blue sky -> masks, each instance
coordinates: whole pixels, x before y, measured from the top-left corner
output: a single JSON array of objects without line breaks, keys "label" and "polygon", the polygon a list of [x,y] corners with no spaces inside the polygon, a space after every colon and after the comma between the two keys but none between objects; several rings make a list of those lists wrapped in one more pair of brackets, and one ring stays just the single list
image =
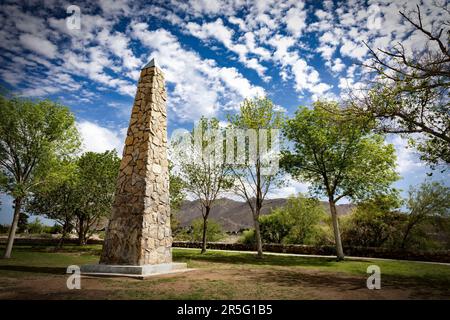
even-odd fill
[{"label": "blue sky", "polygon": [[[218,117],[223,121],[227,113],[235,112],[244,98],[259,95],[268,95],[277,106],[291,116],[299,105],[309,105],[318,98],[339,100],[349,92],[356,94],[364,87],[364,80],[369,76],[361,64],[369,58],[362,40],[377,48],[387,48],[402,40],[409,53],[421,47],[424,39],[401,18],[397,11],[409,12],[421,3],[424,23],[432,27],[439,25],[445,17],[430,1],[255,1],[226,0],[133,2],[109,1],[78,1],[70,3],[65,1],[28,1],[23,5],[3,0],[0,10],[0,85],[22,96],[57,100],[70,107],[76,116],[78,127],[84,139],[84,150],[102,151],[114,148],[121,152],[140,68],[154,56],[164,73],[169,96],[168,107],[169,135],[175,128],[189,128],[201,115]],[[407,146],[406,140],[396,136],[387,138],[396,146],[398,158],[398,170],[403,178],[395,186],[404,190],[425,180],[430,171]],[[67,8],[71,4],[80,7],[80,30],[72,30],[67,27]],[[289,180],[289,185],[272,193],[272,198],[306,190],[305,183]],[[2,195],[3,204],[0,214],[0,223],[9,223],[11,218],[10,202]],[[448,176],[435,172],[432,179],[448,180]]]}]

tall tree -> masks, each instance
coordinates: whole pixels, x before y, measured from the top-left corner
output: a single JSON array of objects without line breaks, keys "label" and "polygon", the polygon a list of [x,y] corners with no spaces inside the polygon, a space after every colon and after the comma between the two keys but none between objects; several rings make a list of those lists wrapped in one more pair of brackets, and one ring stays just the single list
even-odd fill
[{"label": "tall tree", "polygon": [[68,108],[48,100],[36,101],[18,98],[7,98],[0,95],[0,173],[3,177],[0,181],[2,181],[2,189],[14,198],[14,213],[4,257],[8,259],[11,255],[15,235],[23,203],[32,189],[38,185],[45,183],[48,178],[47,173],[57,158],[62,158],[76,151],[79,144],[78,134],[75,125],[75,118]]},{"label": "tall tree", "polygon": [[371,133],[366,123],[357,121],[347,122],[339,112],[339,104],[331,102],[315,102],[312,110],[301,106],[293,118],[288,120],[284,128],[284,135],[293,142],[292,150],[284,150],[281,162],[282,167],[293,176],[311,183],[313,192],[328,198],[331,213],[338,261],[344,258],[336,208],[336,203],[343,198],[358,199],[363,199],[375,194],[388,193],[391,184],[399,177],[395,171],[395,151],[392,145],[385,144],[382,137]]},{"label": "tall tree", "polygon": [[375,72],[375,79],[370,91],[361,99],[355,99],[350,105],[350,113],[358,115],[362,112],[378,119],[378,129],[384,132],[401,134],[410,136],[410,142],[421,153],[421,158],[429,163],[431,167],[442,166],[445,171],[450,163],[450,115],[449,111],[450,65],[450,12],[444,5],[440,8],[443,16],[448,18],[441,26],[436,22],[434,26],[424,24],[420,8],[409,13],[402,12],[398,13],[411,28],[415,35],[422,36],[421,47],[413,51],[401,42],[390,48],[371,48],[366,44],[371,54],[371,59],[365,65],[368,69]]},{"label": "tall tree", "polygon": [[58,243],[57,248],[62,246],[67,236],[73,230],[76,214],[80,209],[80,190],[79,179],[77,173],[77,164],[76,159],[71,159],[60,162],[52,170],[57,171],[53,176],[54,178],[49,181],[44,185],[38,186],[33,192],[26,204],[26,211],[34,215],[41,215],[53,220],[61,226],[62,232],[61,237]]},{"label": "tall tree", "polygon": [[[247,157],[241,161],[237,161],[237,163],[232,165],[232,172],[235,178],[235,192],[245,200],[249,206],[251,211],[254,224],[257,255],[262,258],[263,253],[259,218],[264,201],[269,190],[282,184],[281,173],[277,168],[272,167],[277,159],[278,155],[271,152],[276,150],[276,143],[279,143],[278,130],[281,129],[284,119],[283,114],[275,109],[272,101],[266,97],[257,97],[253,99],[245,99],[240,108],[240,113],[229,116],[230,129],[239,130],[249,130],[246,139],[240,142],[237,138],[237,144],[242,143],[245,147],[240,149],[245,151],[245,155],[234,155],[237,157]],[[241,146],[236,145],[236,150]],[[268,147],[265,151],[264,145]]]},{"label": "tall tree", "polygon": [[184,149],[184,153],[176,153],[181,156],[175,159],[179,170],[179,176],[183,182],[184,190],[199,201],[201,211],[203,220],[202,247],[201,253],[206,253],[206,248],[208,220],[211,210],[220,194],[231,187],[231,181],[228,174],[228,167],[225,161],[224,142],[225,142],[223,131],[219,127],[219,122],[216,118],[208,119],[202,117],[193,132],[191,143],[192,148]]},{"label": "tall tree", "polygon": [[419,225],[427,219],[434,216],[437,217],[443,217],[448,219],[450,216],[450,189],[449,187],[437,182],[426,182],[415,188],[411,188],[409,192],[409,196],[407,201],[408,217],[406,221],[400,246],[404,250],[410,241],[412,231]]},{"label": "tall tree", "polygon": [[111,150],[103,153],[87,152],[80,157],[77,162],[77,176],[79,183],[77,187],[77,194],[79,206],[75,212],[75,226],[79,239],[79,244],[84,245],[89,237],[95,232],[101,219],[105,219],[109,217],[114,199],[114,195],[120,164],[120,159],[117,155],[116,150]]},{"label": "tall tree", "polygon": [[86,152],[78,158],[60,164],[55,178],[44,186],[36,188],[26,206],[27,211],[34,214],[42,215],[54,220],[63,227],[63,233],[59,245],[63,242],[66,235],[74,229],[78,236],[79,245],[84,245],[89,238],[96,230],[103,219],[107,219],[110,213],[120,164],[120,159],[114,150],[102,153]]},{"label": "tall tree", "polygon": [[185,197],[184,186],[183,180],[174,171],[174,167],[172,162],[169,162],[169,191],[171,218],[171,224],[172,234],[177,231],[180,223],[177,217],[177,214]]}]

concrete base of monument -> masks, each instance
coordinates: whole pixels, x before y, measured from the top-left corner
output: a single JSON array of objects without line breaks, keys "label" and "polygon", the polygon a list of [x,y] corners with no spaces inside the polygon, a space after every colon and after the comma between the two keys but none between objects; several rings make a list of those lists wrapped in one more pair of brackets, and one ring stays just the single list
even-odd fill
[{"label": "concrete base of monument", "polygon": [[89,276],[118,277],[129,277],[143,279],[154,276],[168,274],[191,271],[195,269],[188,269],[186,263],[163,263],[165,264],[145,265],[106,265],[102,264],[84,265],[80,267],[81,275]]}]

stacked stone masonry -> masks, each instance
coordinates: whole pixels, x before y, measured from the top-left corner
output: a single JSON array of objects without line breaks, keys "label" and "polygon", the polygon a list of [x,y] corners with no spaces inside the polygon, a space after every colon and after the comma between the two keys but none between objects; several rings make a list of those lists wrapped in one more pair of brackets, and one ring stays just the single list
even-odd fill
[{"label": "stacked stone masonry", "polygon": [[139,265],[168,263],[172,262],[171,246],[172,242],[170,223],[169,188],[169,178],[167,152],[167,132],[166,93],[164,83],[164,76],[159,68],[153,66],[142,70],[139,81],[124,148],[116,190],[112,213],[107,229],[105,241],[100,261],[101,264]]}]

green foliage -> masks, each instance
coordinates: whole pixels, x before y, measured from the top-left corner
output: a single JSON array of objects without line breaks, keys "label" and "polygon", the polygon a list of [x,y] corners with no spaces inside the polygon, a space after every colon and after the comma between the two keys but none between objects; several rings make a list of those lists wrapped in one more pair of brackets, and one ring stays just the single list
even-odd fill
[{"label": "green foliage", "polygon": [[375,194],[390,193],[390,184],[399,178],[395,170],[395,150],[392,144],[385,144],[382,136],[370,133],[370,126],[362,121],[345,121],[337,103],[317,101],[311,109],[300,107],[293,118],[288,120],[284,129],[284,135],[294,143],[293,151],[287,150],[283,151],[282,166],[294,176],[312,183],[312,189],[316,194],[331,197],[336,201],[344,197],[355,199],[366,199]]},{"label": "green foliage", "polygon": [[67,160],[57,166],[58,170],[64,174],[58,174],[59,179],[53,179],[50,184],[37,188],[26,207],[28,212],[44,216],[57,221],[63,226],[63,230],[66,234],[74,228],[78,235],[80,244],[84,244],[89,236],[95,232],[101,219],[107,219],[110,213],[116,186],[116,181],[119,170],[120,160],[115,151],[107,151],[103,153],[86,152],[76,159]]},{"label": "green foliage", "polygon": [[31,188],[39,183],[44,183],[48,178],[48,172],[56,159],[64,158],[77,151],[79,144],[79,136],[75,126],[75,118],[68,108],[48,100],[36,101],[18,98],[9,99],[0,95],[0,171],[2,172],[1,187],[15,198],[23,198],[27,196]]},{"label": "green foliage", "polygon": [[28,224],[28,233],[31,234],[40,234],[44,232],[45,226],[39,219],[40,218],[35,218],[35,220],[29,223]]},{"label": "green foliage", "polygon": [[[247,154],[251,147],[256,150],[256,158],[253,164],[246,158],[243,165],[233,165],[232,173],[235,179],[235,193],[241,196],[246,201],[250,208],[255,225],[255,233],[258,256],[262,257],[262,243],[258,221],[263,203],[266,195],[270,189],[283,185],[284,181],[281,177],[281,171],[276,168],[276,170],[270,170],[270,163],[272,159],[267,159],[267,155],[260,145],[261,130],[268,130],[267,135],[267,147],[272,149],[272,135],[277,134],[276,130],[281,129],[285,119],[282,112],[277,111],[272,101],[266,97],[257,97],[252,99],[245,99],[240,107],[240,112],[234,115],[228,115],[229,125],[231,129],[252,129],[256,131],[256,146],[250,144],[250,139],[245,139],[245,149]],[[235,147],[234,152],[236,159],[244,155],[239,155]],[[267,173],[262,172],[267,169]]]},{"label": "green foliage", "polygon": [[63,227],[60,225],[56,223],[52,226],[47,226],[44,228],[44,232],[46,233],[53,234],[61,234],[63,231]]},{"label": "green foliage", "polygon": [[9,99],[0,94],[0,190],[10,194],[14,199],[14,211],[12,227],[4,257],[10,259],[15,234],[23,202],[30,194],[36,186],[44,184],[53,178],[49,171],[55,163],[75,153],[79,146],[79,136],[75,124],[75,118],[68,108],[48,100],[34,101],[28,99],[16,98]]},{"label": "green foliage", "polygon": [[[177,240],[184,241],[202,241],[203,235],[203,218],[198,218],[193,220],[189,229],[184,230],[177,235]],[[208,220],[206,238],[208,242],[213,242],[222,240],[226,236],[222,229],[221,225],[214,220]]]},{"label": "green foliage", "polygon": [[296,112],[294,118],[288,120],[284,128],[284,135],[293,142],[293,149],[283,151],[281,166],[294,177],[307,181],[311,184],[310,190],[318,195],[327,197],[330,204],[331,215],[338,259],[344,258],[336,209],[336,203],[344,197],[356,200],[367,199],[374,195],[391,193],[390,185],[399,178],[395,171],[396,159],[394,146],[390,144],[385,144],[382,136],[370,133],[371,123],[365,118],[348,120],[342,112],[339,105],[334,102],[326,102],[316,101],[311,109],[300,107]]},{"label": "green foliage", "polygon": [[326,217],[326,213],[318,200],[307,198],[302,195],[295,197],[290,197],[284,207],[275,209],[271,214],[260,217],[261,235],[264,243],[302,244],[315,244],[320,243],[323,238],[323,231],[320,224]]},{"label": "green foliage", "polygon": [[397,206],[392,207],[391,203],[384,202],[383,199],[367,200],[359,204],[353,212],[347,216],[341,218],[342,226],[342,235],[344,244],[348,246],[378,247],[385,246],[391,247],[395,244],[398,233],[403,221],[403,215],[395,210]]},{"label": "green foliage", "polygon": [[20,212],[20,213],[17,230],[18,233],[24,233],[28,228],[28,216],[26,213],[22,212]]},{"label": "green foliage", "polygon": [[432,223],[438,221],[436,218],[444,218],[448,219],[450,216],[450,188],[438,182],[425,182],[419,186],[411,188],[409,192],[409,197],[407,201],[408,216],[404,225],[400,247],[404,249],[421,247],[420,243],[424,243],[422,229],[424,223],[427,222]]},{"label": "green foliage", "polygon": [[0,224],[0,234],[5,234],[9,232],[10,226],[8,225],[4,225]]},{"label": "green foliage", "polygon": [[241,236],[238,241],[240,243],[242,243],[248,245],[255,245],[256,241],[255,238],[255,234],[254,229],[250,229],[248,230],[244,230]]},{"label": "green foliage", "polygon": [[175,214],[179,209],[183,200],[185,199],[185,195],[183,191],[184,185],[182,179],[175,173],[173,167],[173,165],[170,161],[169,166],[169,186],[170,204],[171,214]]},{"label": "green foliage", "polygon": [[[188,144],[178,145],[174,142],[174,149],[177,150],[174,160],[178,168],[177,178],[173,178],[185,192],[191,195],[194,199],[199,200],[202,216],[207,222],[210,211],[219,195],[223,192],[231,188],[233,182],[228,173],[228,166],[225,161],[225,153],[223,152],[224,138],[223,131],[219,127],[219,121],[215,118],[209,119],[202,117],[199,122],[194,128],[190,143]],[[202,251],[206,252],[206,244],[207,240],[212,241],[207,237],[209,230],[206,230],[205,236],[202,240],[203,244]],[[202,227],[209,228],[209,224],[202,224]]]}]

